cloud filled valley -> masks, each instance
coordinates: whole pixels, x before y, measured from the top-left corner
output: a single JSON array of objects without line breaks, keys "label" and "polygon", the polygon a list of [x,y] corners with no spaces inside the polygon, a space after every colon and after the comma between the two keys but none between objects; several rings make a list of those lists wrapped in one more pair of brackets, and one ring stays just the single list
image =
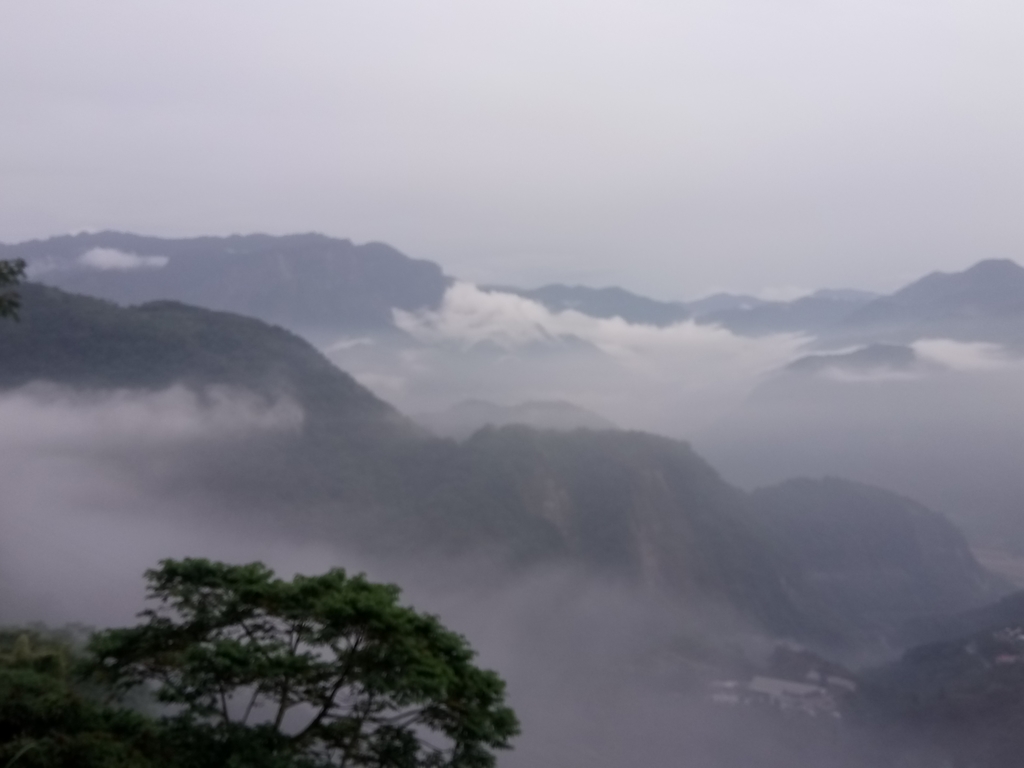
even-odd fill
[{"label": "cloud filled valley", "polygon": [[0,224],[0,768],[1022,768],[1024,749],[1024,219],[1020,215],[1024,120],[1024,5],[1003,0],[966,3],[589,2],[200,3],[58,2],[1,4]]},{"label": "cloud filled valley", "polygon": [[[387,359],[389,379],[370,369],[368,383],[381,382],[381,393],[413,413],[448,406],[462,398],[481,397],[510,403],[522,400],[567,400],[592,409],[622,426],[681,436],[736,406],[760,376],[788,362],[807,339],[790,333],[754,338],[740,336],[721,327],[685,321],[662,327],[626,321],[620,317],[598,318],[575,310],[553,311],[533,300],[506,293],[486,291],[462,282],[447,289],[439,309],[413,313],[396,310],[396,325],[421,343],[418,347]],[[333,354],[344,367],[347,358],[373,354],[359,347]]]},{"label": "cloud filled valley", "polygon": [[[207,557],[233,562],[263,561],[283,574],[320,572],[337,566],[403,585],[406,601],[434,613],[470,639],[484,665],[500,670],[509,683],[510,701],[523,721],[524,735],[500,764],[511,766],[618,766],[637,758],[652,766],[678,765],[682,754],[687,768],[731,768],[758,758],[765,767],[801,765],[862,766],[858,736],[845,737],[843,754],[821,733],[808,739],[780,733],[775,719],[763,713],[722,713],[707,702],[706,681],[730,670],[675,650],[681,639],[694,643],[732,642],[752,659],[763,663],[772,646],[771,636],[715,602],[680,604],[664,594],[566,562],[541,565],[513,574],[470,552],[454,559],[421,554],[417,559],[374,554],[355,540],[269,525],[200,487],[217,454],[242,451],[259,434],[296,429],[294,405],[271,405],[236,389],[207,402],[183,389],[76,394],[68,390],[30,388],[7,393],[0,400],[4,425],[17,424],[0,439],[0,484],[5,488],[0,553],[0,607],[6,623],[83,624],[90,627],[129,624],[144,604],[141,572],[166,557]],[[216,455],[204,450],[215,443]]]},{"label": "cloud filled valley", "polygon": [[[909,720],[881,739],[868,717],[903,679],[903,649],[985,630],[1015,586],[979,563],[970,547],[998,541],[1009,558],[1018,530],[1021,348],[1001,309],[980,326],[978,309],[937,317],[917,287],[905,298],[830,290],[782,303],[725,295],[690,304],[657,302],[618,290],[558,286],[532,291],[473,286],[379,245],[368,248],[316,236],[168,242],[111,233],[30,244],[39,258],[70,265],[41,275],[81,284],[107,301],[25,283],[23,320],[0,326],[3,516],[0,605],[12,621],[128,623],[142,600],[141,572],[162,557],[204,556],[238,562],[260,559],[287,576],[342,566],[405,586],[406,599],[467,636],[486,664],[502,671],[525,732],[501,765],[621,765],[630,760],[692,768],[897,765],[903,751],[932,758]],[[160,269],[85,267],[77,256],[99,247],[169,259]],[[806,719],[779,718],[778,680],[797,677],[819,698]],[[863,675],[867,699],[805,682],[828,668],[845,686]],[[265,298],[288,263],[287,300]],[[217,259],[223,281],[200,280],[202,259]],[[991,285],[988,266],[959,280]],[[257,306],[271,323],[244,315]]]}]

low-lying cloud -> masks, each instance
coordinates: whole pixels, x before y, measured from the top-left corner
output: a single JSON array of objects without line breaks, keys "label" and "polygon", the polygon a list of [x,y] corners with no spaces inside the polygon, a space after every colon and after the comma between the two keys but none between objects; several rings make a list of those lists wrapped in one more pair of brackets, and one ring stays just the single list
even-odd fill
[{"label": "low-lying cloud", "polygon": [[1024,367],[1024,361],[1011,355],[1002,345],[985,342],[965,342],[948,339],[922,339],[911,344],[916,354],[922,360],[936,363],[946,368],[956,371],[993,371]]},{"label": "low-lying cloud", "polygon": [[[203,502],[198,474],[211,460],[244,451],[255,436],[293,431],[302,424],[302,410],[291,400],[268,401],[237,388],[215,387],[196,392],[178,386],[155,392],[125,390],[78,392],[64,387],[33,385],[0,394],[0,488],[4,489],[0,509],[0,610],[4,623],[29,620],[102,622],[127,621],[140,605],[142,591],[141,572],[162,557],[213,553],[201,525],[215,516],[218,501]],[[233,537],[218,535],[221,551],[230,556]]]},{"label": "low-lying cloud", "polygon": [[[83,394],[34,388],[0,395],[0,612],[6,625],[42,619],[52,624],[74,621],[96,626],[131,624],[144,599],[143,571],[165,557],[201,556],[235,562],[264,561],[286,578],[297,572],[314,574],[336,566],[409,587],[404,598],[417,608],[435,613],[480,651],[480,664],[497,670],[509,682],[509,699],[521,718],[524,732],[514,751],[499,758],[506,768],[616,768],[633,763],[657,768],[736,768],[753,764],[774,768],[822,764],[781,747],[773,721],[740,720],[709,708],[702,688],[677,684],[673,657],[665,653],[680,633],[716,631],[703,617],[698,625],[687,607],[565,566],[498,574],[484,559],[376,558],[354,543],[304,531],[262,528],[243,507],[226,516],[211,514],[221,502],[189,494],[187,471],[180,485],[154,488],[133,475],[140,454],[166,458],[160,434],[187,460],[193,446],[222,440],[223,452],[244,450],[253,432],[294,428],[296,421],[290,405],[268,404],[236,389],[194,394],[176,388],[157,393],[119,392]],[[278,510],[281,522],[301,518],[290,504]],[[755,762],[760,754],[779,752],[779,761]],[[125,450],[96,450],[114,444]]]},{"label": "low-lying cloud", "polygon": [[253,431],[296,431],[303,423],[303,410],[294,400],[282,398],[272,402],[246,391],[220,386],[208,387],[201,391],[175,386],[156,392],[125,390],[86,392],[48,385],[32,385],[0,395],[0,423],[8,436],[4,445],[9,448],[46,450],[57,444],[65,447],[76,446],[88,449],[121,444],[150,445],[240,438]]},{"label": "low-lying cloud", "polygon": [[554,312],[535,301],[513,294],[482,290],[472,284],[459,282],[449,288],[439,309],[414,313],[394,309],[396,325],[424,342],[455,342],[467,347],[486,342],[509,349],[566,338],[580,339],[619,359],[641,358],[648,353],[678,351],[692,356],[735,357],[743,356],[753,358],[755,364],[775,364],[781,350],[791,353],[802,339],[795,336],[772,336],[767,341],[738,336],[720,327],[685,321],[665,327],[630,323],[620,317],[598,318],[573,310]]},{"label": "low-lying cloud", "polygon": [[117,270],[158,269],[164,267],[169,263],[169,258],[165,256],[151,255],[140,255],[109,248],[94,248],[83,253],[78,260],[81,265],[98,270]]},{"label": "low-lying cloud", "polygon": [[681,435],[739,403],[763,374],[790,361],[807,339],[794,335],[775,335],[756,338],[738,336],[721,327],[684,322],[665,327],[630,323],[620,318],[597,318],[572,310],[554,312],[535,301],[512,294],[482,290],[469,283],[457,283],[448,290],[439,309],[414,313],[396,310],[394,314],[398,327],[418,340],[422,346],[390,357],[379,353],[371,363],[336,347],[328,352],[338,363],[369,385],[388,385],[381,394],[408,411],[421,412],[444,408],[461,399],[477,397],[511,403],[532,400],[564,400],[589,408],[623,426]]}]

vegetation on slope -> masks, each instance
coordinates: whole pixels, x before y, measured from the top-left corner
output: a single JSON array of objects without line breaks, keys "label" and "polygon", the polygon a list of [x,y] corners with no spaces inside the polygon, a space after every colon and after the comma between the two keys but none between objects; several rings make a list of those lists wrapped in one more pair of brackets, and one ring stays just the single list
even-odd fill
[{"label": "vegetation on slope", "polygon": [[164,562],[146,575],[155,604],[138,627],[100,631],[78,655],[66,638],[36,631],[0,634],[0,759],[26,767],[167,767],[328,768],[341,765],[386,768],[491,768],[495,750],[508,748],[519,727],[515,715],[504,703],[504,683],[495,673],[476,668],[468,643],[434,618],[398,604],[399,588],[369,582],[336,569],[320,576],[281,580],[259,563],[237,566],[191,559]]},{"label": "vegetation on slope", "polygon": [[[300,432],[255,438],[233,451],[212,450],[191,458],[182,482],[220,495],[231,508],[272,515],[296,535],[357,538],[361,545],[403,552],[489,552],[511,562],[569,561],[616,578],[662,590],[682,600],[714,600],[776,632],[805,636],[880,624],[871,606],[859,601],[860,576],[870,571],[878,552],[868,547],[851,549],[851,569],[833,570],[831,591],[823,590],[812,547],[801,533],[804,525],[822,527],[822,542],[844,537],[848,525],[867,525],[862,532],[882,541],[902,519],[929,519],[930,524],[907,528],[899,546],[920,547],[923,559],[901,559],[902,571],[884,571],[874,587],[897,594],[909,577],[918,597],[897,606],[884,622],[903,620],[956,594],[965,609],[990,597],[982,572],[942,518],[882,504],[870,518],[848,504],[846,487],[795,485],[749,497],[727,483],[684,443],[641,433],[584,430],[557,432],[515,427],[482,430],[463,443],[431,438],[290,332],[244,317],[162,301],[130,309],[40,286],[25,285],[23,323],[0,326],[0,387],[11,388],[42,379],[77,388],[163,388],[179,382],[198,389],[223,384],[253,391],[266,398],[291,397],[305,412]],[[784,507],[807,516],[805,523],[757,507],[782,492]]]}]

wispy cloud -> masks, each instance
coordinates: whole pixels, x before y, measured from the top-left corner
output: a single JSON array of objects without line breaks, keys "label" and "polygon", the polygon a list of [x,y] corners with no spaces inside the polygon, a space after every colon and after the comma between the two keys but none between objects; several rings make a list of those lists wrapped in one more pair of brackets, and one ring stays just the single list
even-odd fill
[{"label": "wispy cloud", "polygon": [[55,444],[93,449],[120,444],[160,444],[240,437],[255,431],[296,430],[303,422],[302,408],[292,400],[285,399],[269,402],[251,393],[223,387],[210,387],[200,393],[177,385],[157,393],[125,390],[84,393],[53,386],[29,386],[3,395],[0,399],[0,422],[8,436],[5,446],[17,445],[22,449],[47,449]]},{"label": "wispy cloud", "polygon": [[79,256],[79,263],[87,267],[102,270],[158,269],[166,266],[169,262],[169,258],[165,256],[141,255],[108,248],[93,248]]},{"label": "wispy cloud", "polygon": [[1024,363],[1021,359],[1011,356],[1004,347],[998,344],[983,342],[964,342],[947,339],[922,339],[913,343],[912,347],[919,358],[956,371],[991,371],[1023,367]]},{"label": "wispy cloud", "polygon": [[414,313],[394,309],[396,325],[424,342],[455,342],[469,347],[486,341],[508,350],[553,340],[575,338],[589,343],[606,353],[620,359],[639,357],[651,352],[686,351],[692,355],[718,357],[755,353],[755,357],[765,362],[765,354],[756,354],[757,350],[772,350],[768,356],[774,361],[782,349],[789,353],[804,340],[794,335],[781,335],[759,340],[738,336],[723,328],[711,325],[701,325],[688,321],[665,327],[630,323],[618,317],[596,318],[574,310],[554,312],[533,300],[507,293],[484,291],[469,283],[460,282],[449,288],[439,309]]}]

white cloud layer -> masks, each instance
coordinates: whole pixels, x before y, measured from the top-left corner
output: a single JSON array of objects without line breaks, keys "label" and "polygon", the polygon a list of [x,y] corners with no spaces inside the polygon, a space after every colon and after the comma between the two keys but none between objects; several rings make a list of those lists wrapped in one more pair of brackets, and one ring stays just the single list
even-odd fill
[{"label": "white cloud layer", "polygon": [[921,339],[912,344],[915,353],[924,360],[940,364],[944,367],[957,371],[993,371],[1021,367],[1022,361],[1009,355],[1004,347],[998,344],[983,342],[964,342],[947,339]]},{"label": "white cloud layer", "polygon": [[667,327],[630,323],[619,317],[596,318],[571,309],[554,313],[538,302],[513,294],[485,291],[469,283],[459,282],[449,288],[439,310],[414,313],[394,309],[395,321],[399,328],[426,342],[458,342],[467,348],[487,341],[508,350],[559,339],[575,338],[588,342],[607,354],[623,360],[638,359],[650,353],[680,352],[691,359],[751,356],[753,365],[775,362],[779,351],[791,352],[801,340],[794,336],[776,336],[760,339],[738,336],[718,326],[699,325],[691,321],[681,322]]},{"label": "white cloud layer", "polygon": [[380,392],[409,412],[425,412],[446,407],[461,399],[476,397],[511,403],[534,399],[565,400],[593,410],[623,426],[682,436],[740,403],[764,373],[789,362],[806,339],[791,334],[753,338],[738,336],[720,327],[684,322],[665,327],[629,323],[620,318],[595,318],[573,310],[553,312],[537,302],[512,294],[483,291],[468,282],[452,285],[438,310],[415,313],[395,311],[395,323],[426,346],[401,355],[395,368],[364,367],[340,351],[332,355],[340,365],[371,386],[386,381],[403,383]]},{"label": "white cloud layer", "polygon": [[87,394],[52,386],[29,386],[0,396],[0,428],[7,437],[3,446],[20,451],[45,450],[55,447],[93,449],[127,444],[138,445],[174,444],[190,441],[239,438],[255,431],[296,430],[303,422],[303,411],[293,400],[283,399],[270,403],[251,393],[223,387],[210,387],[200,393],[177,385],[159,392],[120,390]]},{"label": "white cloud layer", "polygon": [[160,269],[168,264],[169,258],[165,256],[153,256],[139,255],[108,248],[93,248],[79,256],[79,263],[88,267],[101,270]]}]

